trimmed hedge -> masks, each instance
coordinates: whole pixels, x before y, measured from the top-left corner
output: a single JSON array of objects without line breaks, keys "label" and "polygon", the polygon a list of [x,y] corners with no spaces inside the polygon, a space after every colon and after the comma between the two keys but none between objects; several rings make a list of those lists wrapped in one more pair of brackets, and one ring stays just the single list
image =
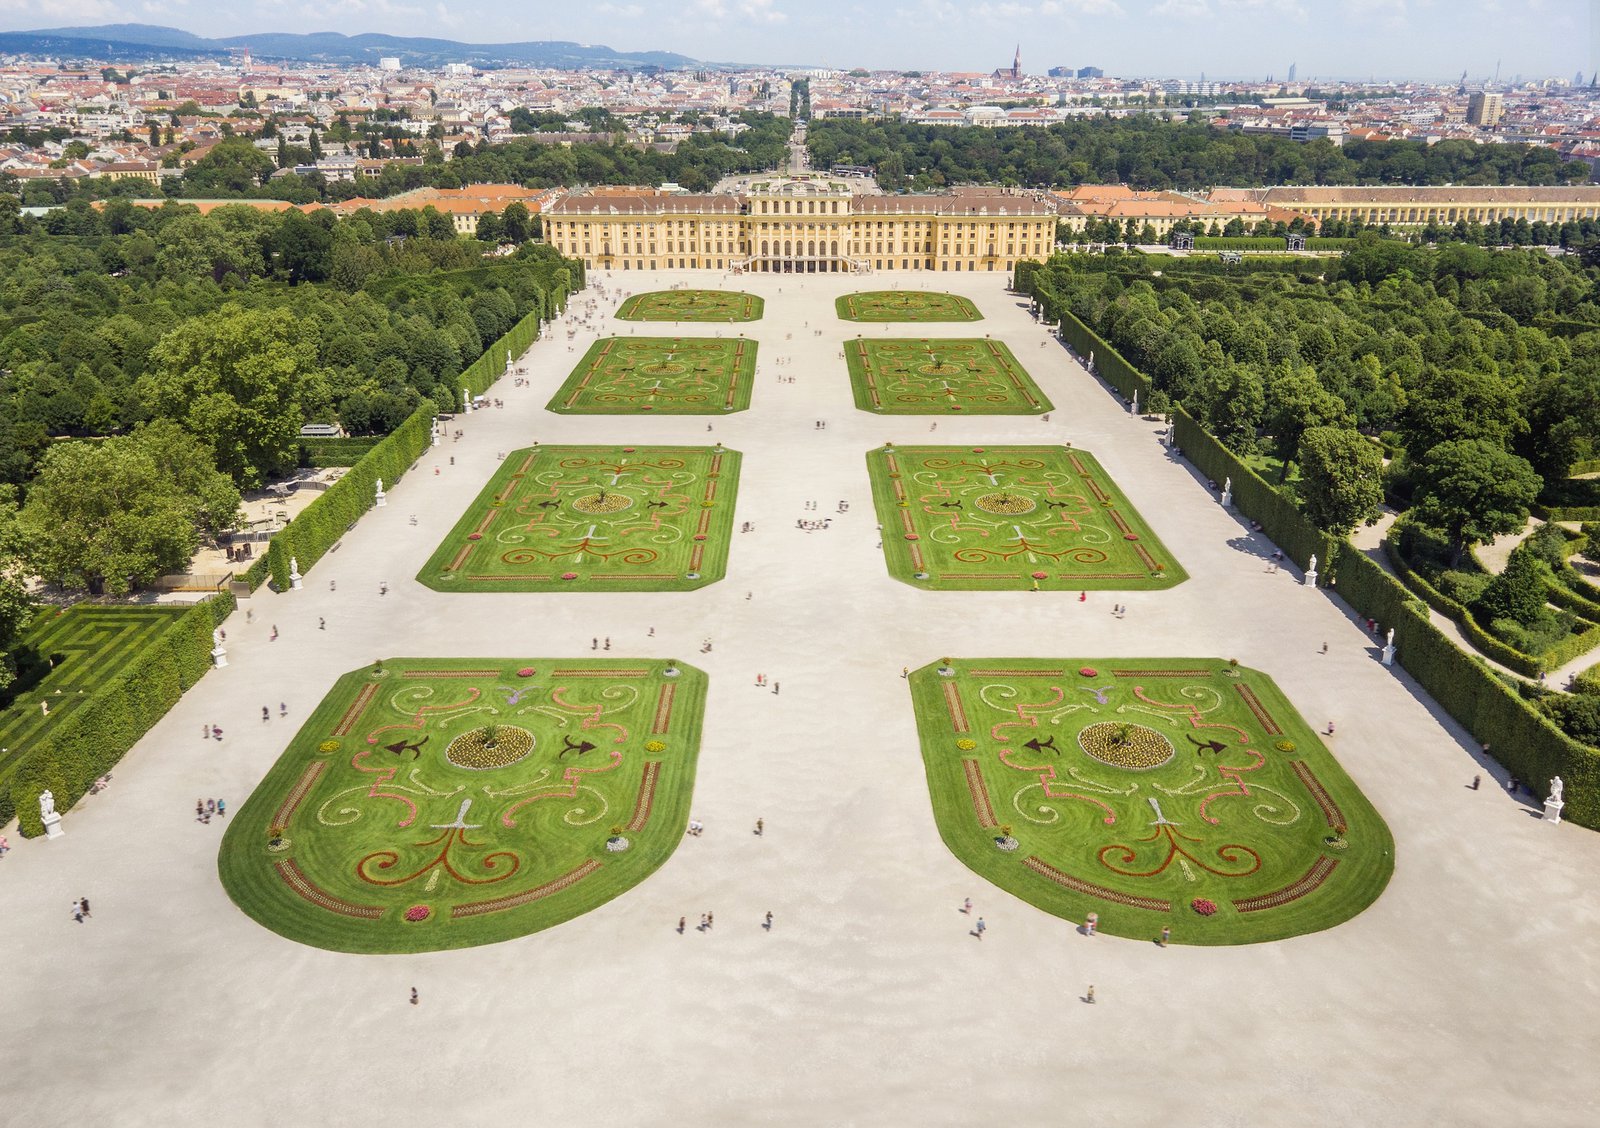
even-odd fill
[{"label": "trimmed hedge", "polygon": [[1082,321],[1062,306],[1053,291],[1049,291],[1049,300],[1040,297],[1041,307],[1047,323],[1061,320],[1061,337],[1080,355],[1087,359],[1090,352],[1094,353],[1094,372],[1118,390],[1125,400],[1131,400],[1135,389],[1146,402],[1154,383]]},{"label": "trimmed hedge", "polygon": [[1415,592],[1430,606],[1457,624],[1472,643],[1484,654],[1503,666],[1529,677],[1536,677],[1546,669],[1544,660],[1516,649],[1492,635],[1479,624],[1469,608],[1442,593],[1417,571],[1401,549],[1401,537],[1392,529],[1384,544],[1385,554],[1405,585]]},{"label": "trimmed hedge", "polygon": [[14,767],[6,793],[0,796],[0,825],[15,813],[24,838],[44,833],[37,798],[46,787],[53,792],[58,811],[67,811],[98,778],[113,768],[133,745],[169,711],[183,693],[212,667],[213,631],[236,607],[232,595],[224,592],[194,606],[100,689],[89,701],[65,718]]},{"label": "trimmed hedge", "polygon": [[[1542,794],[1548,780],[1559,774],[1568,785],[1565,817],[1579,825],[1600,830],[1600,748],[1588,747],[1565,734],[1476,656],[1466,652],[1433,624],[1419,598],[1373,560],[1318,531],[1286,500],[1181,410],[1174,413],[1179,445],[1201,471],[1218,481],[1233,477],[1235,507],[1260,523],[1267,534],[1301,565],[1317,550],[1330,585],[1360,615],[1396,630],[1397,661],[1439,705],[1484,745],[1502,766]],[[1062,320],[1062,336],[1075,346],[1094,347],[1098,364],[1102,340],[1062,308],[1043,269],[1018,270],[1018,284],[1039,299],[1049,321],[1052,307]],[[1128,364],[1129,374],[1119,374],[1132,387],[1149,388],[1148,379]],[[1600,668],[1584,673],[1600,688]]]},{"label": "trimmed hedge", "polygon": [[432,422],[437,410],[433,404],[425,404],[376,446],[269,541],[266,557],[273,585],[282,592],[291,586],[291,562],[297,562],[302,573],[308,571],[375,502],[376,484],[380,478],[389,489],[431,444]]},{"label": "trimmed hedge", "polygon": [[[431,445],[432,423],[438,409],[431,403],[425,403],[395,430],[378,442],[335,483],[270,540],[265,558],[274,586],[281,591],[290,588],[291,562],[297,563],[303,575],[375,504],[376,484],[381,479],[389,490]],[[505,373],[506,357],[520,355],[539,336],[541,319],[546,311],[536,309],[495,342],[458,377],[455,387],[467,387],[474,396],[481,394]]]}]

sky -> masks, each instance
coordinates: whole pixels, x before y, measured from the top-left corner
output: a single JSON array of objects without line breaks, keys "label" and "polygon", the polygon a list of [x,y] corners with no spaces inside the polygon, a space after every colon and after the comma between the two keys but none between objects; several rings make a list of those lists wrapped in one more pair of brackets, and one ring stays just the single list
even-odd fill
[{"label": "sky", "polygon": [[710,61],[880,69],[992,70],[1009,62],[1020,41],[1024,71],[1038,74],[1055,65],[1099,66],[1112,75],[1283,79],[1294,62],[1300,77],[1456,79],[1465,68],[1472,79],[1500,76],[1563,77],[1600,70],[1600,0],[956,0],[437,0],[0,0],[0,30],[133,22],[166,25],[211,37],[271,31],[387,32],[486,43],[531,40],[572,40],[626,50],[668,50]]}]

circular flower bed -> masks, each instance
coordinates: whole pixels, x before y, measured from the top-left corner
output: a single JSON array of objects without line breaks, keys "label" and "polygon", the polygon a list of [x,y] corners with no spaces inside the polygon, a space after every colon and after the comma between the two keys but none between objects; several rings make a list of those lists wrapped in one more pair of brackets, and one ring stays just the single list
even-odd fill
[{"label": "circular flower bed", "polygon": [[1033,511],[1037,506],[1031,498],[1009,491],[1001,491],[996,493],[983,495],[975,499],[973,503],[978,509],[997,515],[1020,515]]},{"label": "circular flower bed", "polygon": [[1036,571],[1031,574],[1031,578],[1038,580],[1043,580],[1048,578],[1048,574],[1043,571]]},{"label": "circular flower bed", "polygon": [[516,670],[516,676],[524,678],[533,676],[536,672],[534,667],[523,667]]},{"label": "circular flower bed", "polygon": [[702,534],[697,534],[693,536],[693,540],[697,542],[703,542],[708,539],[706,535]]},{"label": "circular flower bed", "polygon": [[617,853],[622,852],[627,850],[631,844],[627,838],[619,836],[608,838],[605,848],[608,852]]},{"label": "circular flower bed", "polygon": [[506,725],[494,725],[475,729],[453,739],[446,748],[445,757],[452,765],[473,770],[489,770],[504,767],[519,761],[532,752],[535,742],[533,733],[519,727]]},{"label": "circular flower bed", "polygon": [[658,740],[650,740],[645,745],[645,750],[652,753],[658,753],[664,751],[666,747],[664,743]]},{"label": "circular flower bed", "polygon": [[1135,534],[1131,533],[1126,533],[1123,538],[1127,541],[1138,541],[1139,537]]},{"label": "circular flower bed", "polygon": [[626,495],[614,493],[598,493],[575,499],[572,503],[573,509],[586,514],[606,514],[618,512],[633,506],[633,500]]},{"label": "circular flower bed", "polygon": [[409,922],[419,922],[427,920],[432,914],[431,908],[425,905],[414,905],[406,909],[404,915],[404,919]]},{"label": "circular flower bed", "polygon": [[1296,746],[1292,740],[1284,739],[1276,742],[1274,746],[1278,751],[1285,753],[1291,753],[1295,751]]},{"label": "circular flower bed", "polygon": [[956,740],[956,747],[963,751],[970,751],[976,748],[976,741],[970,738],[964,738]]},{"label": "circular flower bed", "polygon": [[1206,898],[1194,898],[1190,904],[1191,909],[1199,915],[1206,917],[1214,915],[1218,908],[1215,902]]},{"label": "circular flower bed", "polygon": [[482,539],[482,534],[474,532],[475,533],[468,534],[467,539],[470,541],[477,541]]},{"label": "circular flower bed", "polygon": [[579,577],[577,573],[568,571],[562,574],[560,579],[567,581],[575,580]]},{"label": "circular flower bed", "polygon": [[1015,838],[1008,836],[997,836],[994,840],[998,849],[1007,852],[1011,852],[1018,849],[1019,843]]},{"label": "circular flower bed", "polygon": [[1147,770],[1159,767],[1171,760],[1175,753],[1174,747],[1165,736],[1146,726],[1120,722],[1101,722],[1087,727],[1078,734],[1078,744],[1091,757],[1108,765],[1131,770]]},{"label": "circular flower bed", "polygon": [[268,840],[267,847],[268,851],[273,852],[281,852],[287,850],[291,844],[289,839],[279,835]]},{"label": "circular flower bed", "polygon": [[904,535],[904,539],[908,541],[916,541],[920,539],[919,533],[908,533]]},{"label": "circular flower bed", "polygon": [[1086,666],[1079,669],[1079,675],[1086,677],[1094,677],[1098,676],[1098,671],[1092,667]]},{"label": "circular flower bed", "polygon": [[317,747],[317,751],[322,754],[329,754],[338,751],[342,743],[337,739],[330,738],[319,743]]}]

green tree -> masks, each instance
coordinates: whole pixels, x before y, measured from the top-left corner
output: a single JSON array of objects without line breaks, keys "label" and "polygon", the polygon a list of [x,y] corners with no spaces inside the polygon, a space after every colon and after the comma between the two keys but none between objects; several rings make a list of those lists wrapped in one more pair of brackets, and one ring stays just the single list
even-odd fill
[{"label": "green tree", "polygon": [[1266,428],[1273,437],[1275,449],[1282,462],[1281,478],[1286,478],[1290,463],[1297,459],[1302,434],[1312,427],[1344,427],[1350,424],[1351,418],[1344,402],[1323,387],[1311,369],[1303,367],[1281,372],[1266,384]]},{"label": "green tree", "polygon": [[1299,490],[1307,516],[1320,528],[1337,537],[1346,536],[1357,524],[1374,522],[1381,510],[1383,497],[1381,452],[1354,429],[1318,426],[1306,429],[1299,439],[1298,457],[1301,473]]},{"label": "green tree", "polygon": [[526,205],[519,201],[514,201],[507,205],[501,217],[502,234],[505,241],[517,244],[525,242],[531,237],[533,232],[531,215]]},{"label": "green tree", "polygon": [[297,393],[304,382],[322,375],[317,365],[316,344],[291,312],[284,310],[247,310],[233,304],[210,316],[187,320],[162,337],[150,353],[150,371],[136,384],[136,392],[153,413],[180,421],[188,431],[215,446],[218,466],[243,487],[256,487],[269,475],[293,466],[296,435],[302,419]]},{"label": "green tree", "polygon": [[1497,374],[1483,371],[1429,368],[1406,386],[1407,402],[1397,426],[1408,453],[1425,453],[1444,441],[1463,439],[1481,439],[1506,447],[1523,422],[1510,384]]},{"label": "green tree", "polygon": [[1444,531],[1452,544],[1452,565],[1458,564],[1469,547],[1521,529],[1528,519],[1528,510],[1544,482],[1525,460],[1482,438],[1445,441],[1427,452],[1419,466],[1418,499],[1413,511],[1419,519]]},{"label": "green tree", "polygon": [[185,568],[198,545],[202,527],[221,528],[237,521],[239,496],[229,480],[214,468],[209,447],[164,421],[131,434],[97,443],[72,442],[56,444],[47,452],[18,519],[18,527],[26,538],[28,563],[47,581],[72,589],[123,594],[165,573]]},{"label": "green tree", "polygon": [[1511,552],[1504,570],[1489,582],[1476,604],[1487,620],[1511,619],[1525,626],[1534,626],[1546,613],[1546,576],[1535,555],[1522,545]]}]

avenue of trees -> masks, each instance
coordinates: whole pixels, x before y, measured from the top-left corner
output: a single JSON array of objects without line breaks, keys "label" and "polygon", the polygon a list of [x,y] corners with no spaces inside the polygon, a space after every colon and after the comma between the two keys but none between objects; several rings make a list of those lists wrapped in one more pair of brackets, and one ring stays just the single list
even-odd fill
[{"label": "avenue of trees", "polygon": [[1149,114],[1121,118],[1089,117],[1043,127],[959,127],[827,118],[811,122],[806,139],[814,168],[840,163],[873,166],[883,189],[924,191],[967,182],[1043,188],[1092,183],[1125,183],[1140,189],[1198,190],[1220,185],[1243,187],[1297,184],[1497,185],[1502,184],[1545,185],[1588,182],[1591,170],[1581,162],[1566,163],[1553,148],[1515,144],[1474,144],[1469,142],[1351,141],[1341,148],[1323,139],[1301,144],[1284,137],[1219,131],[1198,117],[1175,123]]},{"label": "avenue of trees", "polygon": [[1224,273],[1212,262],[1163,259],[1148,264],[1142,255],[1060,256],[1034,271],[1038,283],[1154,382],[1145,406],[1159,413],[1176,403],[1295,502],[1317,527],[1337,538],[1376,518],[1385,499],[1405,511],[1392,543],[1443,598],[1471,613],[1493,641],[1524,655],[1567,654],[1600,617],[1600,598],[1566,561],[1568,535],[1551,525],[1517,552],[1504,574],[1491,575],[1476,564],[1471,549],[1524,528],[1535,503],[1596,506],[1600,492],[1570,475],[1600,459],[1600,313],[1590,256],[1490,250],[1459,244],[1413,248],[1368,234],[1339,259],[1298,260],[1290,274],[1243,267]]},{"label": "avenue of trees", "polygon": [[198,541],[232,525],[240,493],[296,467],[302,453],[298,430],[306,422],[340,423],[350,435],[385,435],[425,403],[444,413],[459,409],[459,374],[525,315],[551,316],[581,279],[581,266],[533,243],[508,256],[483,259],[484,243],[457,237],[447,217],[425,212],[369,213],[338,222],[328,213],[264,213],[244,206],[219,208],[206,215],[176,204],[152,211],[114,201],[102,212],[77,204],[68,209],[80,232],[68,237],[29,233],[0,241],[0,636],[8,624],[8,584],[27,570],[65,587],[115,593],[185,564]]}]

